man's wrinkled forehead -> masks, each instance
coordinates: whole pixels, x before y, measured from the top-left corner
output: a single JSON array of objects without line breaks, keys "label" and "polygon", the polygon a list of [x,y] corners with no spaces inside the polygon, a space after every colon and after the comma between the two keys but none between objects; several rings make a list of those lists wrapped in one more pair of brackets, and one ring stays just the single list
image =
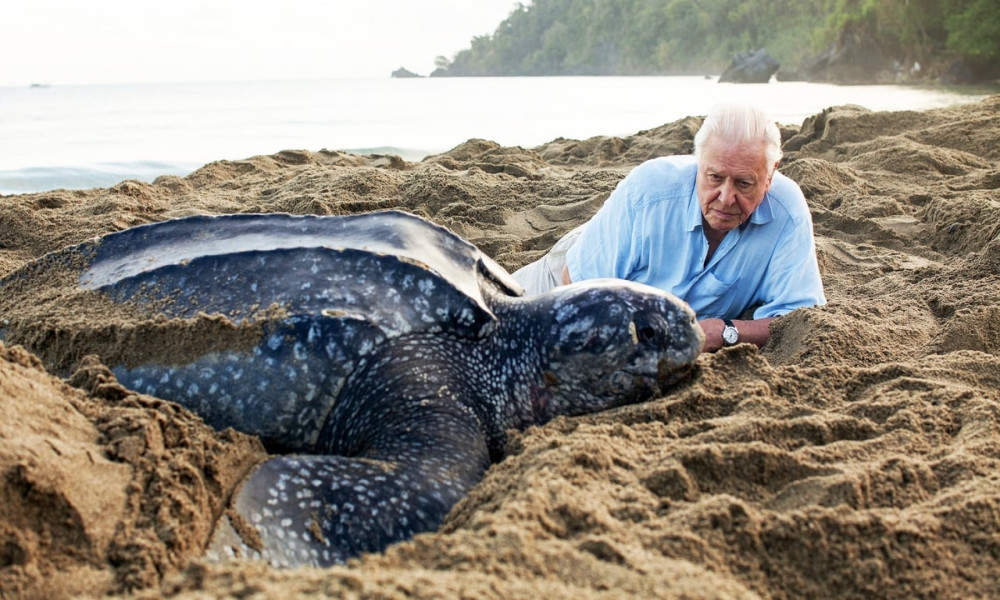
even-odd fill
[{"label": "man's wrinkled forehead", "polygon": [[765,177],[770,174],[772,166],[767,164],[766,145],[762,143],[732,142],[720,139],[718,140],[710,139],[698,157],[698,171],[700,175],[709,172],[723,173],[735,176],[745,176],[754,178]]}]

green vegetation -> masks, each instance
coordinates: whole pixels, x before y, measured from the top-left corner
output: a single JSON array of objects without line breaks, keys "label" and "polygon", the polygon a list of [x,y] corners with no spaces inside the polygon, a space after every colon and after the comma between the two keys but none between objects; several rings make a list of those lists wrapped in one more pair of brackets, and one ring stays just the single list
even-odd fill
[{"label": "green vegetation", "polygon": [[536,0],[530,4],[519,4],[493,34],[474,38],[470,47],[457,53],[452,61],[440,57],[438,75],[515,75],[692,74],[719,73],[737,52],[764,47],[783,64],[794,67],[848,36],[877,44],[885,58],[903,63],[939,64],[960,58],[972,65],[988,65],[1000,58],[1000,11],[995,0]]},{"label": "green vegetation", "polygon": [[955,2],[964,5],[963,10],[953,13],[946,17],[947,45],[954,50],[982,62],[994,62],[1000,59],[1000,7],[995,0],[976,0],[969,2]]}]

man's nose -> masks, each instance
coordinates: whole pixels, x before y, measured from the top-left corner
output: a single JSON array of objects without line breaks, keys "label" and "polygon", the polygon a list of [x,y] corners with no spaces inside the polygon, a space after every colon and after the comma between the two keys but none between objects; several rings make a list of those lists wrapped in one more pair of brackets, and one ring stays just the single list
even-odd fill
[{"label": "man's nose", "polygon": [[736,200],[736,190],[734,184],[731,180],[727,179],[726,180],[721,187],[719,199],[722,204],[726,206],[730,206],[734,204]]}]

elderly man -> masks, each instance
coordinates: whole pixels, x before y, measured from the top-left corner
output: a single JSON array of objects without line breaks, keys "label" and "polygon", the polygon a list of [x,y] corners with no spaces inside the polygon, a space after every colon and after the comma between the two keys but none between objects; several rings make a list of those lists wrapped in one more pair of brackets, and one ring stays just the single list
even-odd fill
[{"label": "elderly man", "polygon": [[707,339],[703,350],[710,351],[745,341],[762,347],[769,337],[769,324],[774,318],[801,307],[826,304],[813,241],[811,217],[802,192],[794,182],[775,170],[781,158],[780,133],[774,121],[758,108],[744,105],[720,105],[713,108],[695,137],[695,155],[662,157],[644,162],[624,178],[593,218],[561,239],[546,256],[513,274],[531,295],[564,283],[602,277],[630,279],[669,291],[687,301],[696,312]]}]

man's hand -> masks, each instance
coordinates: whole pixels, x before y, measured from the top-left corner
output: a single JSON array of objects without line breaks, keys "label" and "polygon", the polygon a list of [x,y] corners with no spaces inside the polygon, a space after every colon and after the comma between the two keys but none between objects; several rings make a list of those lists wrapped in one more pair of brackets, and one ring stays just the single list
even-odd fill
[{"label": "man's hand", "polygon": [[705,336],[705,341],[702,352],[714,352],[724,347],[724,342],[722,338],[722,332],[725,326],[722,319],[712,318],[697,321],[701,327]]},{"label": "man's hand", "polygon": [[[733,321],[739,333],[738,343],[751,343],[761,347],[769,340],[769,325],[776,317],[762,319]],[[721,335],[725,326],[723,319],[709,318],[698,321],[705,335],[705,343],[703,347],[703,352],[714,352],[720,349],[725,345]]]}]

